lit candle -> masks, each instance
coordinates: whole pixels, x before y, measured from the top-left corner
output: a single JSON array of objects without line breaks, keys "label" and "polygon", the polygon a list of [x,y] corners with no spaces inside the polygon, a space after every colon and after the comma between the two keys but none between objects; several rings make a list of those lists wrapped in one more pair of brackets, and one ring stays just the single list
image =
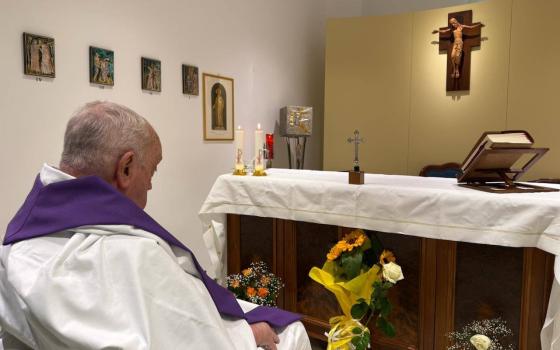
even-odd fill
[{"label": "lit candle", "polygon": [[255,145],[254,149],[255,153],[254,152],[255,159],[254,170],[256,171],[260,171],[264,170],[263,154],[264,136],[263,130],[261,129],[261,125],[259,122],[255,131]]},{"label": "lit candle", "polygon": [[235,147],[234,151],[235,161],[235,169],[239,171],[243,170],[244,168],[244,163],[243,158],[244,154],[244,131],[241,127],[240,124],[235,131],[235,137],[234,135],[235,141]]}]

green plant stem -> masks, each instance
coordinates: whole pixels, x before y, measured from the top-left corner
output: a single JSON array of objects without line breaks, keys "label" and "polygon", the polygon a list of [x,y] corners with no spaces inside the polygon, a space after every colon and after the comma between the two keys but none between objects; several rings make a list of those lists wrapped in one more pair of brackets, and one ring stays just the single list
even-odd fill
[{"label": "green plant stem", "polygon": [[372,310],[370,306],[370,308],[371,312],[365,324],[364,324],[367,328],[369,323],[371,321],[375,313],[373,309]]}]

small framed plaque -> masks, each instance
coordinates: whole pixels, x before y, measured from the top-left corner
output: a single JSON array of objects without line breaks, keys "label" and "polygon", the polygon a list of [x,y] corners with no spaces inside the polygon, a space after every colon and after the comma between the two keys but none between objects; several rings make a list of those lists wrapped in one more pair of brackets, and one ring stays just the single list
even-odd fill
[{"label": "small framed plaque", "polygon": [[27,33],[23,33],[24,74],[42,77],[55,78],[55,43],[54,38],[51,38],[34,34]]}]

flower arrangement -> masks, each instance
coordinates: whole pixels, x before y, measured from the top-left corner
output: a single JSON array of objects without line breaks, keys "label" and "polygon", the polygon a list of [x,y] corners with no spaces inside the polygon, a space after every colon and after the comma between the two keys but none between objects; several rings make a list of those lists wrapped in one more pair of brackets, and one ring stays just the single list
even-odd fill
[{"label": "flower arrangement", "polygon": [[516,348],[507,340],[513,336],[513,332],[509,328],[506,322],[500,318],[494,319],[487,319],[480,321],[474,321],[468,324],[459,331],[449,332],[447,336],[453,344],[446,349],[449,350],[513,350]]},{"label": "flower arrangement", "polygon": [[329,344],[327,350],[362,350],[369,347],[371,336],[370,331],[367,326],[371,320],[375,320],[376,327],[389,336],[394,336],[396,332],[393,325],[388,320],[392,307],[387,297],[388,292],[396,283],[404,278],[401,267],[396,264],[396,258],[392,252],[383,249],[379,243],[374,244],[363,230],[357,229],[346,235],[331,248],[327,255],[327,259],[322,268],[313,267],[308,275],[335,295],[344,315],[330,318],[331,329],[328,334]]},{"label": "flower arrangement", "polygon": [[235,294],[237,298],[261,305],[270,306],[276,306],[276,300],[280,289],[284,286],[280,278],[269,272],[267,264],[262,262],[252,262],[247,269],[242,270],[240,274],[233,274],[226,277],[227,288]]}]

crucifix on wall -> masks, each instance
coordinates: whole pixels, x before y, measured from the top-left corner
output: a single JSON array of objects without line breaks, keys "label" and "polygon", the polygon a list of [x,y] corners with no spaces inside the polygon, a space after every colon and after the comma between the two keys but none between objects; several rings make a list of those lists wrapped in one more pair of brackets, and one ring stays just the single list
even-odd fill
[{"label": "crucifix on wall", "polygon": [[447,64],[447,68],[446,91],[470,90],[470,62],[472,48],[480,46],[481,38],[481,29],[484,25],[480,22],[472,23],[472,10],[457,12],[448,14],[448,20],[449,26],[440,28],[431,32],[434,34],[439,33],[439,50],[447,52],[448,59]]}]

